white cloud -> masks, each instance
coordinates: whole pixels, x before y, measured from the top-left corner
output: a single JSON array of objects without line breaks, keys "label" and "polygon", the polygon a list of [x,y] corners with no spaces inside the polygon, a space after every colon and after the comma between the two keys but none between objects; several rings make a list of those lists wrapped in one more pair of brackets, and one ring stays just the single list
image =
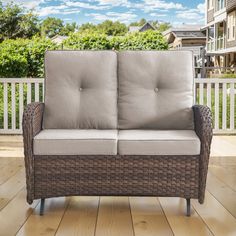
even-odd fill
[{"label": "white cloud", "polygon": [[133,20],[137,17],[137,15],[131,12],[126,12],[122,13],[116,12],[109,12],[105,14],[96,13],[92,13],[86,14],[86,16],[93,17],[94,20],[99,21],[111,20],[114,21],[119,21],[123,23],[128,23]]},{"label": "white cloud", "polygon": [[190,10],[185,10],[187,11],[180,12],[176,14],[177,19],[178,18],[190,20],[197,20],[201,17],[200,16],[197,12]]},{"label": "white cloud", "polygon": [[162,0],[144,0],[142,1],[144,2],[135,4],[135,7],[139,8],[144,10],[144,12],[150,12],[154,10],[160,9],[165,10],[169,10],[173,9],[178,10],[184,9],[183,5],[179,3],[169,2]]},{"label": "white cloud", "polygon": [[24,7],[28,9],[32,9],[38,7],[40,4],[45,2],[45,0],[13,0],[15,1],[9,0],[4,0],[1,2],[6,3],[10,3],[12,2],[18,4],[23,7]]},{"label": "white cloud", "polygon": [[206,4],[200,4],[196,7],[198,8],[189,9],[180,11],[177,11],[176,17],[182,19],[190,20],[194,20],[197,23],[204,21],[205,5]]},{"label": "white cloud", "polygon": [[128,0],[96,0],[99,4],[100,5],[105,5],[120,6],[125,6],[129,5],[129,4]]},{"label": "white cloud", "polygon": [[204,3],[200,4],[197,6],[197,8],[201,14],[205,14],[205,10],[206,4]]},{"label": "white cloud", "polygon": [[65,4],[70,7],[74,7],[87,9],[98,10],[103,10],[110,9],[110,6],[102,5],[97,5],[91,4],[87,2],[75,1],[77,2],[71,1],[64,1]]},{"label": "white cloud", "polygon": [[166,14],[152,13],[148,14],[153,17],[163,17],[168,16]]},{"label": "white cloud", "polygon": [[65,15],[77,13],[81,12],[78,10],[80,9],[71,9],[69,8],[65,5],[61,5],[57,6],[46,6],[48,7],[37,8],[37,14],[42,17],[45,16],[47,16],[53,14],[60,14]]}]

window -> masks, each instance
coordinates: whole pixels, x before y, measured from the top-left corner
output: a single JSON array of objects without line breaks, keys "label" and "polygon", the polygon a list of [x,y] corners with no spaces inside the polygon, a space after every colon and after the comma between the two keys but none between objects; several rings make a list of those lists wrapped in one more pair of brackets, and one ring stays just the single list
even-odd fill
[{"label": "window", "polygon": [[220,10],[224,8],[225,6],[225,0],[216,0],[217,10]]},{"label": "window", "polygon": [[213,1],[215,0],[208,0],[207,5],[208,5],[208,9],[212,9],[213,7]]},{"label": "window", "polygon": [[227,20],[227,37],[229,41],[235,40],[235,36],[236,20],[236,12],[233,12],[229,14]]}]

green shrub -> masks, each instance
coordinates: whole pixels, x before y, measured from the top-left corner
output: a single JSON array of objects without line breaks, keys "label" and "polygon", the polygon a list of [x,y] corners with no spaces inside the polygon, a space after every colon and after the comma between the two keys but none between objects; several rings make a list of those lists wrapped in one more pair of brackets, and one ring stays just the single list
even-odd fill
[{"label": "green shrub", "polygon": [[112,49],[117,50],[163,50],[168,49],[168,45],[161,33],[157,31],[153,31],[149,30],[150,31],[143,32],[131,33],[124,36],[108,36],[104,34],[94,33],[79,33],[71,34],[69,38],[65,40],[63,44],[65,48],[69,49],[90,50],[96,50],[103,49],[108,50]]},{"label": "green shrub", "polygon": [[112,48],[116,50],[164,50],[168,49],[168,45],[166,41],[163,37],[161,33],[157,31],[153,31],[149,30],[144,32],[139,33],[139,32],[128,34],[126,36],[122,37],[115,37],[111,39]]},{"label": "green shrub", "polygon": [[65,40],[63,44],[64,48],[72,49],[85,50],[94,50],[111,49],[110,41],[108,37],[104,34],[92,33],[74,33],[76,34],[71,34],[69,38]]},{"label": "green shrub", "polygon": [[225,74],[221,76],[223,77],[221,78],[236,78],[236,74]]},{"label": "green shrub", "polygon": [[3,41],[0,45],[0,77],[42,77],[44,69],[43,70],[44,64],[44,54],[46,50],[52,49],[56,49],[58,47],[49,40],[44,38],[43,39],[39,38],[35,38],[31,40],[27,39],[7,40]]},{"label": "green shrub", "polygon": [[7,40],[3,41],[0,45],[0,77],[23,77],[27,76],[28,72],[28,67],[27,55],[27,51],[26,49],[28,40],[20,39],[18,40]]},{"label": "green shrub", "polygon": [[28,58],[29,72],[27,76],[32,77],[43,77],[44,75],[44,56],[46,51],[49,50],[53,50],[58,49],[58,46],[50,40],[45,38],[34,38],[32,41],[31,39],[27,46],[28,56]]}]

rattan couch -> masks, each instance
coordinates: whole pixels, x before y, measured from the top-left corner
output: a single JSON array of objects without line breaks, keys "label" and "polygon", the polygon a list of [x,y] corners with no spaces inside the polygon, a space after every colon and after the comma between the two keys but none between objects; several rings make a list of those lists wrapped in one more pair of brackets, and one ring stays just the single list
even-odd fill
[{"label": "rattan couch", "polygon": [[45,57],[45,103],[30,103],[24,111],[23,120],[23,129],[27,192],[27,201],[30,205],[34,199],[41,199],[41,214],[43,214],[44,199],[54,197],[79,195],[150,196],[180,197],[187,199],[187,215],[190,216],[190,199],[194,198],[203,204],[212,134],[212,122],[210,109],[205,106],[193,105],[193,56],[191,52],[175,51],[160,52],[154,51],[127,51],[118,53],[111,51],[48,51]]}]

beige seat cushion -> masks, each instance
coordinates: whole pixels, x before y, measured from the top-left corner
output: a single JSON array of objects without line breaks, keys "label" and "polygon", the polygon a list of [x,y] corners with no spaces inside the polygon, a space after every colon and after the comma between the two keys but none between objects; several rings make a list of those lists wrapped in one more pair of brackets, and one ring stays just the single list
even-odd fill
[{"label": "beige seat cushion", "polygon": [[148,130],[120,130],[118,134],[118,154],[123,155],[196,155],[200,154],[200,141],[194,130],[164,130],[160,131]]},{"label": "beige seat cushion", "polygon": [[118,68],[119,88],[118,109],[119,119],[118,123],[119,129],[177,129],[182,130],[189,129],[193,129],[193,114],[192,110],[193,100],[193,80],[194,82],[193,56],[192,52],[188,51],[125,51],[118,53]]},{"label": "beige seat cushion", "polygon": [[35,136],[33,146],[35,155],[117,155],[117,130],[74,130],[52,129],[48,129],[46,130],[42,130],[39,134]]},{"label": "beige seat cushion", "polygon": [[45,97],[45,109],[43,121],[44,129],[113,129],[117,128],[117,56],[115,52],[111,51],[48,51],[45,56],[45,74],[46,78]]}]

